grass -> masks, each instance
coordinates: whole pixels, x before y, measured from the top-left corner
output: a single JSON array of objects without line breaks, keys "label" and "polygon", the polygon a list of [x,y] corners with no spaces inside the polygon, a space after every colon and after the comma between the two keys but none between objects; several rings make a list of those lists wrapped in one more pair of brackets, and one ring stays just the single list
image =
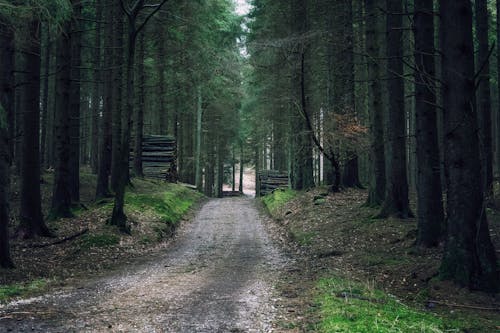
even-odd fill
[{"label": "grass", "polygon": [[141,211],[147,210],[151,211],[160,217],[162,221],[168,224],[176,225],[193,204],[203,196],[197,192],[180,185],[174,184],[168,184],[168,189],[159,192],[142,194],[144,193],[127,192],[125,200],[126,208]]},{"label": "grass", "polygon": [[265,196],[261,199],[264,204],[272,216],[276,216],[277,213],[284,205],[297,196],[298,192],[290,189],[286,189],[284,190],[276,190],[270,194]]},{"label": "grass", "polygon": [[80,241],[82,249],[88,249],[98,247],[108,247],[116,245],[120,243],[120,237],[113,234],[104,233],[100,234],[90,234],[84,235]]},{"label": "grass", "polygon": [[47,286],[47,280],[43,279],[38,279],[25,284],[20,284],[0,285],[0,303],[6,302],[15,297],[26,297],[44,290]]},{"label": "grass", "polygon": [[463,326],[459,322],[442,318],[434,314],[411,308],[399,302],[394,298],[366,284],[356,283],[339,278],[327,278],[319,280],[317,287],[318,291],[317,299],[320,321],[317,328],[318,332],[357,332],[362,333],[367,332],[392,333],[431,332],[435,333],[442,332],[463,332],[459,327]]}]

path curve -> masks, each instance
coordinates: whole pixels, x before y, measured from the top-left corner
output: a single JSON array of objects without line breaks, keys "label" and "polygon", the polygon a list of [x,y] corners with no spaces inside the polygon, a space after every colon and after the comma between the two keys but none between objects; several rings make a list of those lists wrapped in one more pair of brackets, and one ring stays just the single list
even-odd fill
[{"label": "path curve", "polygon": [[174,244],[163,253],[143,263],[130,265],[105,277],[88,281],[67,291],[60,291],[29,300],[16,302],[0,307],[0,331],[25,332],[155,332],[272,332],[272,322],[276,312],[272,287],[286,263],[285,257],[273,243],[267,233],[252,198],[226,198],[210,200],[201,208],[193,222],[183,227]]}]

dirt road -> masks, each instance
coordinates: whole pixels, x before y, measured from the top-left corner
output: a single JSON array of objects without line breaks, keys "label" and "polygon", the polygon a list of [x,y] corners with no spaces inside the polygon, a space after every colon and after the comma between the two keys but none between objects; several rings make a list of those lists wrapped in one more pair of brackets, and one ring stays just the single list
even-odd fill
[{"label": "dirt road", "polygon": [[25,332],[235,332],[272,332],[271,323],[276,314],[273,285],[287,261],[270,239],[252,200],[247,198],[227,198],[206,202],[193,222],[183,227],[173,245],[163,253],[140,263],[133,264],[102,278],[85,281],[78,286],[36,298],[0,306],[0,331]]}]

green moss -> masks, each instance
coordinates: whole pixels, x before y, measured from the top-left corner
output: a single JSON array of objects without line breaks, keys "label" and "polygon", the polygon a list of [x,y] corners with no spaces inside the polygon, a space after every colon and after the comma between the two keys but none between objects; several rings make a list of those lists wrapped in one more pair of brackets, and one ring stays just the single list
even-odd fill
[{"label": "green moss", "polygon": [[338,277],[319,280],[317,300],[320,306],[317,310],[321,319],[317,326],[318,332],[378,332],[382,333],[387,332],[459,332],[460,323],[442,318],[434,314],[412,309],[386,294],[367,285],[353,283]]},{"label": "green moss", "polygon": [[174,184],[169,184],[167,190],[155,193],[142,194],[131,192],[127,192],[125,200],[126,208],[138,211],[143,211],[147,210],[159,215],[162,221],[166,223],[175,225],[183,216],[195,202],[201,198],[201,194],[186,187]]},{"label": "green moss", "polygon": [[272,193],[265,196],[261,199],[271,215],[275,216],[280,209],[287,203],[297,196],[298,191],[287,189],[285,190],[276,190]]},{"label": "green moss", "polygon": [[0,302],[5,302],[15,297],[23,297],[35,294],[36,293],[45,290],[48,282],[44,279],[38,279],[25,284],[0,285]]},{"label": "green moss", "polygon": [[88,234],[83,236],[80,241],[81,243],[81,248],[86,249],[97,247],[106,247],[113,246],[119,244],[120,240],[119,236],[107,233],[99,234],[92,235]]}]

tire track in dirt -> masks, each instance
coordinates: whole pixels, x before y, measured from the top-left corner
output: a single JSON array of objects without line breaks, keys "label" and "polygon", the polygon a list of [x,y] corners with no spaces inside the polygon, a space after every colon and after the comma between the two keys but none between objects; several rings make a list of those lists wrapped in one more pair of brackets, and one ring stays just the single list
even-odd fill
[{"label": "tire track in dirt", "polygon": [[14,302],[0,307],[0,331],[25,332],[184,332],[271,332],[273,320],[276,314],[273,285],[278,278],[279,273],[287,264],[284,256],[273,243],[268,235],[252,199],[246,198],[213,199],[204,205],[193,221],[182,228],[174,244],[164,253],[148,259],[144,262],[127,266],[102,278],[87,281],[69,290],[56,292],[29,300]]}]

